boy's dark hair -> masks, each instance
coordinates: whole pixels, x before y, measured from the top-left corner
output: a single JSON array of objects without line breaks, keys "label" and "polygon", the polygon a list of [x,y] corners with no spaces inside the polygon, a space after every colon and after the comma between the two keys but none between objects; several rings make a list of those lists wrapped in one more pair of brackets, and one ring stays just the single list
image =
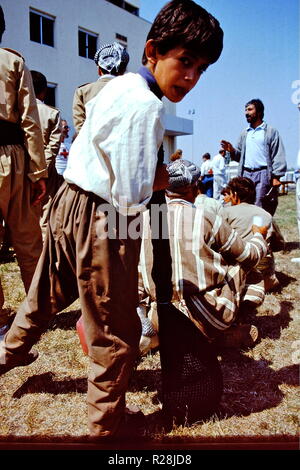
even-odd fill
[{"label": "boy's dark hair", "polygon": [[41,73],[37,71],[33,70],[30,70],[31,74],[33,83],[34,90],[37,97],[39,94],[47,89],[47,81],[45,76]]},{"label": "boy's dark hair", "polygon": [[205,187],[204,183],[200,180],[198,180],[197,183],[197,187],[201,194],[205,194]]},{"label": "boy's dark hair", "polygon": [[[191,0],[172,0],[163,7],[157,15],[147,36],[147,40],[152,39],[159,53],[163,55],[172,49],[181,46],[190,50],[200,56],[205,57],[209,63],[213,63],[217,61],[222,51],[223,45],[223,32],[217,20],[198,4]],[[144,65],[148,62],[144,51],[142,62]]]},{"label": "boy's dark hair", "polygon": [[206,159],[210,159],[211,157],[210,153],[205,153],[204,155],[203,153],[202,159],[205,158]]},{"label": "boy's dark hair", "polygon": [[253,99],[246,103],[245,108],[249,105],[254,105],[258,114],[260,115],[261,119],[263,119],[264,115],[264,105],[260,99]]},{"label": "boy's dark hair", "polygon": [[1,43],[3,32],[4,34],[5,28],[5,20],[3,10],[1,6],[0,7],[0,41]]},{"label": "boy's dark hair", "polygon": [[254,204],[256,199],[256,194],[255,185],[251,179],[244,177],[233,177],[229,182],[226,187],[224,191],[226,193],[236,193],[241,202],[245,202],[250,204]]}]

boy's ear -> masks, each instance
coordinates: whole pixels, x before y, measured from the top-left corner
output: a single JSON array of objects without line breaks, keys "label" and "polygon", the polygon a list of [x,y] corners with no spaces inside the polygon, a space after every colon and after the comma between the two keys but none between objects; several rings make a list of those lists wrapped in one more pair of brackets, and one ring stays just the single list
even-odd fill
[{"label": "boy's ear", "polygon": [[150,39],[146,42],[145,47],[145,53],[148,63],[155,65],[157,61],[157,49],[156,47],[153,39]]}]

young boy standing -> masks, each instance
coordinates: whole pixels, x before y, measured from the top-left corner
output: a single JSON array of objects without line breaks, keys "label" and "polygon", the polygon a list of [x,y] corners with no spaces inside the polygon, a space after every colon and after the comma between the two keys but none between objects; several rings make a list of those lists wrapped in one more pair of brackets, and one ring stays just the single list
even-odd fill
[{"label": "young boy standing", "polygon": [[51,317],[68,306],[79,296],[81,304],[91,369],[88,380],[88,404],[90,434],[97,437],[119,436],[124,422],[125,394],[130,376],[137,356],[141,330],[140,321],[136,313],[138,302],[138,264],[141,238],[130,237],[130,226],[139,222],[139,215],[150,200],[153,191],[167,187],[167,179],[162,166],[157,167],[157,153],[162,142],[164,130],[161,120],[163,109],[161,99],[163,95],[173,102],[179,102],[195,86],[203,71],[218,58],[222,50],[223,33],[217,20],[191,0],[173,0],[162,9],[153,23],[146,42],[143,60],[144,66],[138,74],[129,73],[113,80],[86,106],[87,114],[86,120],[70,151],[68,166],[64,175],[67,183],[61,187],[52,205],[44,248],[29,292],[0,348],[0,361],[2,372],[36,358],[29,350],[46,328]]}]

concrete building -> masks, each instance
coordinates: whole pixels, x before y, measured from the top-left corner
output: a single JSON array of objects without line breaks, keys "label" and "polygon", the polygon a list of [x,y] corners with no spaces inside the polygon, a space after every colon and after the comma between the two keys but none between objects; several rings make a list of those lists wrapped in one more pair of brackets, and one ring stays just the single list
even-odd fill
[{"label": "concrete building", "polygon": [[[14,49],[23,55],[29,69],[42,72],[47,77],[49,92],[49,104],[54,105],[61,110],[62,117],[72,126],[72,104],[74,91],[77,86],[97,80],[97,68],[93,59],[95,51],[101,44],[117,41],[126,46],[130,55],[129,72],[136,72],[140,66],[143,48],[151,23],[139,17],[139,10],[140,2],[149,0],[63,0],[2,0],[1,4],[5,15],[6,27],[1,46]],[[165,99],[166,111],[165,123],[166,131],[164,146],[166,162],[176,146],[175,136],[193,134],[193,121],[176,117],[176,106]]]}]

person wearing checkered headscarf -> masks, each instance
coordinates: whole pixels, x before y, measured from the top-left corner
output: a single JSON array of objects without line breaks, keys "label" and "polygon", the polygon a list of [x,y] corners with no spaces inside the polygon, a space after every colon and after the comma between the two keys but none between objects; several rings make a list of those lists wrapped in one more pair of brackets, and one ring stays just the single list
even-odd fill
[{"label": "person wearing checkered headscarf", "polygon": [[95,62],[101,70],[103,74],[108,73],[115,75],[122,75],[125,71],[129,61],[129,55],[125,48],[120,44],[116,42],[110,44],[106,44],[100,47],[97,51],[94,57]]},{"label": "person wearing checkered headscarf", "polygon": [[108,82],[116,76],[123,75],[125,72],[130,58],[128,53],[122,45],[116,42],[102,45],[97,51],[94,57],[94,60],[98,68],[98,73],[99,77],[97,81],[80,86],[75,91],[73,101],[73,122],[77,134],[79,132],[86,118],[86,112],[85,107],[86,103],[96,96]]}]

